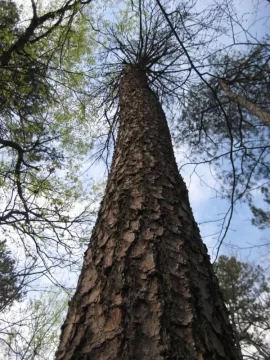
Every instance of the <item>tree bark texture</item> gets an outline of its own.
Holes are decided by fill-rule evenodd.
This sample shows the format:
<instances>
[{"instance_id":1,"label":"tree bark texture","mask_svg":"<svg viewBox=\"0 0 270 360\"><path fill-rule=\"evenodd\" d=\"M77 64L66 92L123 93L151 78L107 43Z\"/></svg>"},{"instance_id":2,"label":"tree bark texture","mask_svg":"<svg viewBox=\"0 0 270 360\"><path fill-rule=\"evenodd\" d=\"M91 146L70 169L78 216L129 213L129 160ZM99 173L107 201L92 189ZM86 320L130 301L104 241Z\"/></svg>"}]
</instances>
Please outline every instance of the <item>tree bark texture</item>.
<instances>
[{"instance_id":1,"label":"tree bark texture","mask_svg":"<svg viewBox=\"0 0 270 360\"><path fill-rule=\"evenodd\" d=\"M202 241L189 204L188 193L183 180L179 174L173 152L170 135L165 116L157 97L149 87L145 73L137 66L127 65L123 72L119 91L120 111L120 127L111 170L106 191L88 249L85 254L84 264L75 295L70 304L67 318L63 326L59 349L56 356L57 360L169 360L239 359L234 343L233 334L206 248Z\"/></svg>"}]
</instances>

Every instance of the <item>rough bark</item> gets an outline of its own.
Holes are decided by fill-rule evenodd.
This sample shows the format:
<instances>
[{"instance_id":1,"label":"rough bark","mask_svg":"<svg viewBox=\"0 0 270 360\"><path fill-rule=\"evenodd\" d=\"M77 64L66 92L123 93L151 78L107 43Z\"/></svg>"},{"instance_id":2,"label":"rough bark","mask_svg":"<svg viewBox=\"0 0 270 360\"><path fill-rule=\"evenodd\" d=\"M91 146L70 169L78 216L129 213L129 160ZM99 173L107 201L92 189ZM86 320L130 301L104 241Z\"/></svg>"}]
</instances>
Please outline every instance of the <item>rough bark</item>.
<instances>
[{"instance_id":1,"label":"rough bark","mask_svg":"<svg viewBox=\"0 0 270 360\"><path fill-rule=\"evenodd\" d=\"M235 103L246 109L252 114L259 118L265 125L270 126L270 112L262 108L256 104L250 101L246 98L238 94L233 93L230 88L226 83L226 82L220 79L219 83L221 87L229 99Z\"/></svg>"},{"instance_id":2,"label":"rough bark","mask_svg":"<svg viewBox=\"0 0 270 360\"><path fill-rule=\"evenodd\" d=\"M56 360L166 360L239 359L234 343L232 331L205 246L202 241L189 204L187 189L178 171L172 148L171 140L165 116L157 97L148 86L146 74L135 66L128 65L125 69L121 78L120 93L120 125L116 149L105 195L85 258L76 293L70 304L67 318L63 327L59 348Z\"/></svg>"}]
</instances>

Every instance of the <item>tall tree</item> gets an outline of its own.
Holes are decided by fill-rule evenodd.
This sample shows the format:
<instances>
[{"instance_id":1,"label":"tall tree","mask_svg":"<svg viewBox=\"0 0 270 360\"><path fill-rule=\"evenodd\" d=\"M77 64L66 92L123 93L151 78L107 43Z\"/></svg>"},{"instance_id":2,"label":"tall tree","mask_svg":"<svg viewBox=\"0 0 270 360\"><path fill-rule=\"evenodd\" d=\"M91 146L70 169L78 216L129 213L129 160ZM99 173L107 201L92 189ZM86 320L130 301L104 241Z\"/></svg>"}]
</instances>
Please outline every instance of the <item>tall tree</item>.
<instances>
[{"instance_id":1,"label":"tall tree","mask_svg":"<svg viewBox=\"0 0 270 360\"><path fill-rule=\"evenodd\" d=\"M157 93L169 99L182 75L179 71L179 61L185 61L183 54L174 40L173 33L166 24L157 6L150 2L139 2L138 7L132 3L133 11L138 14L140 31L138 38L133 39L125 33L125 25L120 26L120 36L113 27L108 30L113 42L105 45L109 53L117 52L119 62L115 65L116 71L108 74L112 82L105 82L111 86L109 90L118 103L119 130L111 169L105 194L88 249L85 254L84 263L76 292L70 304L67 318L63 327L59 348L56 356L56 360L99 359L239 359L231 327L206 248L202 241L190 207L187 190L176 164L166 118ZM170 13L174 27L186 41L195 42L189 31L185 32L183 18L190 20L188 12L178 8Z\"/></svg>"},{"instance_id":2,"label":"tall tree","mask_svg":"<svg viewBox=\"0 0 270 360\"><path fill-rule=\"evenodd\" d=\"M269 338L270 330L270 290L268 280L264 274L264 270L259 266L255 266L249 263L239 261L234 257L220 256L217 262L214 266L225 302L230 314L230 319L236 331L235 332L242 350L243 359L264 360L268 360L270 356Z\"/></svg>"},{"instance_id":3,"label":"tall tree","mask_svg":"<svg viewBox=\"0 0 270 360\"><path fill-rule=\"evenodd\" d=\"M202 242L190 208L186 187L178 172L173 153L171 141L164 114L157 97L149 87L144 67L139 63L125 67L120 84L120 128L112 167L105 195L89 248L85 255L84 264L76 293L69 307L69 312L63 331L57 359L75 359L79 358L104 359L161 359L170 358L197 359L202 358L237 359L232 333L206 249Z\"/></svg>"}]
</instances>

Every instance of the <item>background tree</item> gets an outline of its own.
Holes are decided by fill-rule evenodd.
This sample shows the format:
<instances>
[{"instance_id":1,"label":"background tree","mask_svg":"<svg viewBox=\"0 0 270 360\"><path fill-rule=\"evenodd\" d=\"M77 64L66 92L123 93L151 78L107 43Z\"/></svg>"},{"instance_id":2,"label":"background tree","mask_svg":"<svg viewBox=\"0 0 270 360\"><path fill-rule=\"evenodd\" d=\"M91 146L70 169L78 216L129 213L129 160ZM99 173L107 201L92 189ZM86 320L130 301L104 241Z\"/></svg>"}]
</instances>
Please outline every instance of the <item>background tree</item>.
<instances>
[{"instance_id":1,"label":"background tree","mask_svg":"<svg viewBox=\"0 0 270 360\"><path fill-rule=\"evenodd\" d=\"M230 314L230 318L236 332L242 351L243 359L266 360L270 357L269 337L270 333L270 296L269 279L265 278L264 271L260 266L256 266L249 263L239 261L234 257L229 257L222 255L214 266L225 302Z\"/></svg>"},{"instance_id":2,"label":"background tree","mask_svg":"<svg viewBox=\"0 0 270 360\"><path fill-rule=\"evenodd\" d=\"M45 11L37 7L36 2L32 1L32 18L22 20L22 14L14 1L2 1L0 13L1 25L0 71L1 75L0 96L1 101L0 110L0 168L1 202L0 224L2 233L10 248L19 247L24 250L24 259L31 258L39 272L43 269L52 280L52 271L58 266L63 267L73 265L74 270L78 266L77 255L81 253L83 244L87 236L93 212L90 208L95 199L90 193L91 184L82 184L78 175L81 162L91 148L92 140L91 123L84 120L86 95L84 87L86 79L81 69L81 56L91 56L91 45L86 46L86 30L84 17L80 15L81 9L91 1L66 1L58 8Z\"/></svg>"},{"instance_id":3,"label":"background tree","mask_svg":"<svg viewBox=\"0 0 270 360\"><path fill-rule=\"evenodd\" d=\"M215 189L217 196L226 197L231 201L228 211L221 220L220 225L221 230L218 238L219 248L227 234L234 211L235 204L242 200L248 201L255 217L252 224L266 226L269 219L268 210L256 206L253 200L253 195L259 188L264 194L267 206L269 185L269 128L267 118L269 111L269 37L238 42L234 36L234 43L218 50L208 58L208 64L197 64L190 60L191 65L198 76L197 83L185 89L181 103L179 122L176 128L175 139L178 146L188 145L187 158L187 165L193 164L195 172L200 164L209 164L213 176L217 185ZM242 49L236 51L236 47Z\"/></svg>"},{"instance_id":4,"label":"background tree","mask_svg":"<svg viewBox=\"0 0 270 360\"><path fill-rule=\"evenodd\" d=\"M5 316L2 314L0 322L0 334L1 352L0 359L7 360L21 360L25 359L32 360L43 360L47 359L52 360L59 340L59 334L61 325L65 315L69 298L69 294L65 292L57 287L50 287L47 292L40 298L29 299L14 307ZM13 320L11 322L11 312ZM9 321L11 326L7 326Z\"/></svg>"},{"instance_id":5,"label":"background tree","mask_svg":"<svg viewBox=\"0 0 270 360\"><path fill-rule=\"evenodd\" d=\"M12 258L10 252L6 247L5 242L1 241L0 244L0 314L6 309L11 306L13 302L22 298L23 292L22 293L23 282L24 281L20 282L16 270L16 264L15 259Z\"/></svg>"}]
</instances>

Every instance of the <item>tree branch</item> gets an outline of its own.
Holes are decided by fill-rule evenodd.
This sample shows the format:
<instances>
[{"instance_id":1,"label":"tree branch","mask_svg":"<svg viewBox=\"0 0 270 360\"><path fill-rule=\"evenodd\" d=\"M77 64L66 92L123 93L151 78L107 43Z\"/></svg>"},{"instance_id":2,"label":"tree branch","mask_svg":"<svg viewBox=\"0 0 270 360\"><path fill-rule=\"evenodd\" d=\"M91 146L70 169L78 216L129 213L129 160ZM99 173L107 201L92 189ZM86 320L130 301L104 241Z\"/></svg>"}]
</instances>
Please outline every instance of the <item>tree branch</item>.
<instances>
[{"instance_id":1,"label":"tree branch","mask_svg":"<svg viewBox=\"0 0 270 360\"><path fill-rule=\"evenodd\" d=\"M251 113L260 119L265 125L270 126L270 112L266 110L263 109L256 104L250 101L244 97L240 95L233 93L228 85L224 80L220 79L219 78L219 83L222 89L231 101L235 102L234 103L238 104L246 109Z\"/></svg>"}]
</instances>

